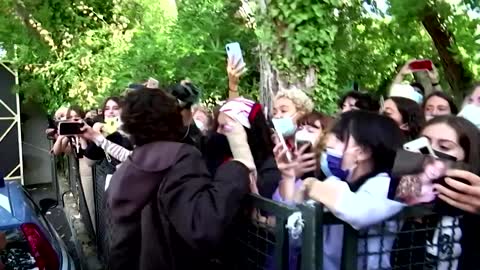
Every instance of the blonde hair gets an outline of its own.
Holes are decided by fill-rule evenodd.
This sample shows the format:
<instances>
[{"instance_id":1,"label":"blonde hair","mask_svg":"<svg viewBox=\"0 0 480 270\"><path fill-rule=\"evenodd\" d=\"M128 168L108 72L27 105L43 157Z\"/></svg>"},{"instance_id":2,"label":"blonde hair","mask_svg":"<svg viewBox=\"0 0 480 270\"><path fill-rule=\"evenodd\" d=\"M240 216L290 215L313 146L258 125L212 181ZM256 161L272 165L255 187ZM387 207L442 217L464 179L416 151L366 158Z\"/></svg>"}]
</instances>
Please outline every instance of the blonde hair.
<instances>
[{"instance_id":1,"label":"blonde hair","mask_svg":"<svg viewBox=\"0 0 480 270\"><path fill-rule=\"evenodd\" d=\"M192 116L195 115L196 112L201 112L205 114L207 116L208 126L211 126L214 120L214 118L213 114L207 107L200 105L194 105L191 110L192 112Z\"/></svg>"},{"instance_id":2,"label":"blonde hair","mask_svg":"<svg viewBox=\"0 0 480 270\"><path fill-rule=\"evenodd\" d=\"M305 113L309 113L313 111L314 105L312 101L304 91L298 89L294 89L292 90L282 90L277 93L274 100L277 100L281 98L285 98L291 100L294 104L297 110L300 111L304 111Z\"/></svg>"},{"instance_id":3,"label":"blonde hair","mask_svg":"<svg viewBox=\"0 0 480 270\"><path fill-rule=\"evenodd\" d=\"M62 106L58 109L57 109L54 115L54 117L56 120L60 120L62 118L67 116L68 110L69 108L65 106Z\"/></svg>"},{"instance_id":4,"label":"blonde hair","mask_svg":"<svg viewBox=\"0 0 480 270\"><path fill-rule=\"evenodd\" d=\"M208 116L210 116L212 114L210 110L206 107L201 105L196 105L192 106L192 113L195 114L197 112L201 112Z\"/></svg>"}]
</instances>

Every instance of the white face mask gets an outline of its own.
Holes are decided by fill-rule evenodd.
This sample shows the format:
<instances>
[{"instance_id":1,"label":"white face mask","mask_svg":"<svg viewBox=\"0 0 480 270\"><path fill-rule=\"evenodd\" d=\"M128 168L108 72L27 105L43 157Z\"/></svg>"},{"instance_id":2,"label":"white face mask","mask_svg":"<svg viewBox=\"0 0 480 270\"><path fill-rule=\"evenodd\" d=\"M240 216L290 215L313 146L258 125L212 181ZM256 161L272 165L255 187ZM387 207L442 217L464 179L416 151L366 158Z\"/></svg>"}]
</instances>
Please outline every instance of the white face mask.
<instances>
[{"instance_id":1,"label":"white face mask","mask_svg":"<svg viewBox=\"0 0 480 270\"><path fill-rule=\"evenodd\" d=\"M203 122L202 122L198 120L194 119L195 124L199 130L203 131L205 127Z\"/></svg>"},{"instance_id":2,"label":"white face mask","mask_svg":"<svg viewBox=\"0 0 480 270\"><path fill-rule=\"evenodd\" d=\"M295 134L295 142L297 145L297 142L309 142L313 145L311 146L315 145L317 138L317 134L309 132L307 130L303 129L300 129L302 130L298 130Z\"/></svg>"},{"instance_id":3,"label":"white face mask","mask_svg":"<svg viewBox=\"0 0 480 270\"><path fill-rule=\"evenodd\" d=\"M470 121L471 122L479 128L480 128L480 107L473 104L469 104L463 107L463 108L458 115L460 117L462 117Z\"/></svg>"}]
</instances>

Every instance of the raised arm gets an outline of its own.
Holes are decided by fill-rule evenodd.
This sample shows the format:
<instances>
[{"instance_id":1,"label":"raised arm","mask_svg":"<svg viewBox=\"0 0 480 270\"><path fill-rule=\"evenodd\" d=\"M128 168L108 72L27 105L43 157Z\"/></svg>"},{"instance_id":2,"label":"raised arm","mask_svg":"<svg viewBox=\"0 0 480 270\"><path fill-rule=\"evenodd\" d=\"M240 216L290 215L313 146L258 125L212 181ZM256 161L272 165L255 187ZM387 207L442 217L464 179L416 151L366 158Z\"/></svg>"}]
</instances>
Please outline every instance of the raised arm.
<instances>
[{"instance_id":1,"label":"raised arm","mask_svg":"<svg viewBox=\"0 0 480 270\"><path fill-rule=\"evenodd\" d=\"M390 180L389 176L378 176L368 180L357 192L352 192L346 182L333 177L328 178L322 182L312 178L305 180L306 189L310 198L323 204L336 216L340 219L346 222L356 229L361 229L381 222L391 217L399 212L403 209L404 204L391 200L387 199Z\"/></svg>"},{"instance_id":2,"label":"raised arm","mask_svg":"<svg viewBox=\"0 0 480 270\"><path fill-rule=\"evenodd\" d=\"M239 209L242 200L249 190L249 169L239 161L230 161L221 166L214 177L210 176L199 152L184 148L179 155L179 160L163 180L165 184L161 191L162 195L158 199L176 230L187 243L200 252L206 252L211 248L216 246L222 238L226 229Z\"/></svg>"}]
</instances>

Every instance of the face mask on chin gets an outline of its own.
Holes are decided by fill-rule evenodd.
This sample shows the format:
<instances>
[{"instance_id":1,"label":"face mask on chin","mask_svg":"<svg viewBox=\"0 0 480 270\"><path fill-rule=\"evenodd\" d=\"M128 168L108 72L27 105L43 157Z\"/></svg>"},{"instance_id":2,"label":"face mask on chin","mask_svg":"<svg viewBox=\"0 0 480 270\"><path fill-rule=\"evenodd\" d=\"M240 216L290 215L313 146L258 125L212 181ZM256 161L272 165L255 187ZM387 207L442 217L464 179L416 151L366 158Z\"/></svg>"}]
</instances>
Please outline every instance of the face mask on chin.
<instances>
[{"instance_id":1,"label":"face mask on chin","mask_svg":"<svg viewBox=\"0 0 480 270\"><path fill-rule=\"evenodd\" d=\"M293 120L294 116L290 116L290 117L277 118L273 118L272 121L275 129L279 132L285 137L290 137L294 135L296 130L296 125Z\"/></svg>"},{"instance_id":2,"label":"face mask on chin","mask_svg":"<svg viewBox=\"0 0 480 270\"><path fill-rule=\"evenodd\" d=\"M462 117L468 120L476 126L478 127L476 128L480 128L480 107L473 104L469 104L463 107L463 108L458 115L460 117Z\"/></svg>"}]
</instances>

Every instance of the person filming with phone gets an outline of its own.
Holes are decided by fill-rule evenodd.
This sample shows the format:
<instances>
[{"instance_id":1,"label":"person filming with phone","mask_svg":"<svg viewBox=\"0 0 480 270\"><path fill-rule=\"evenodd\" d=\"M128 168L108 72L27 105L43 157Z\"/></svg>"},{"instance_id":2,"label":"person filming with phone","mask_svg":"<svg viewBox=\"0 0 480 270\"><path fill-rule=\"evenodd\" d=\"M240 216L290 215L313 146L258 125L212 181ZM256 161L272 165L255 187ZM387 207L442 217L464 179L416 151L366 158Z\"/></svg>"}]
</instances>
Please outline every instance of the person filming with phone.
<instances>
[{"instance_id":1,"label":"person filming with phone","mask_svg":"<svg viewBox=\"0 0 480 270\"><path fill-rule=\"evenodd\" d=\"M65 110L65 116L60 118L57 122L57 127L53 130L54 136L56 138L55 142L51 151L53 155L68 154L74 151L78 153L80 150L80 140L78 140L78 135L82 133L80 129L83 125L82 120L84 116L84 112L80 107L76 106L71 106Z\"/></svg>"},{"instance_id":2,"label":"person filming with phone","mask_svg":"<svg viewBox=\"0 0 480 270\"><path fill-rule=\"evenodd\" d=\"M477 257L476 251L480 242L480 234L478 230L480 223L479 209L480 203L480 167L479 163L480 157L480 132L471 122L456 116L447 115L436 117L429 121L420 133L421 139L427 142L418 147L433 149L430 154L445 161L451 161L463 163L468 170L451 168L442 173L442 179L434 179L427 183L422 183L420 178L406 180L411 180L400 184L403 190L416 190L409 187L422 187L421 196L426 189L433 188L434 208L440 216L417 220L408 220L404 223L402 231L409 231L413 228L421 229L430 224L441 224L437 227L460 227L454 231L449 229L440 230L437 237L428 236L424 233L417 232L413 240L410 235L403 235L397 239L397 247L399 251L392 255L392 262L396 261L396 265L404 265L405 262L418 263L425 261L425 256L448 258L456 258L451 261L447 260L442 262L436 259L432 260L438 262L437 269L473 269L469 267L475 264ZM424 246L427 241L438 242L440 238L445 243L450 243L453 248L451 254L447 254L445 250L440 247L436 250L436 246L426 247L424 253L419 249L412 255L401 251L403 247L414 246ZM456 217L463 211L463 218ZM415 202L418 203L431 201L431 197L429 200ZM459 267L450 268L451 264Z\"/></svg>"},{"instance_id":3,"label":"person filming with phone","mask_svg":"<svg viewBox=\"0 0 480 270\"><path fill-rule=\"evenodd\" d=\"M85 150L85 157L94 161L100 161L105 159L113 161L112 165L117 166L127 159L133 149L133 146L130 141L127 134L124 133L121 128L122 124L120 119L121 107L121 99L118 97L108 97L104 103L102 111L102 117L91 127L85 124L82 128L82 133L80 136L90 142Z\"/></svg>"},{"instance_id":4,"label":"person filming with phone","mask_svg":"<svg viewBox=\"0 0 480 270\"><path fill-rule=\"evenodd\" d=\"M408 61L401 69L395 78L393 82L395 84L401 84L405 80L405 76L409 75L413 75L413 73L420 72L426 72L428 77L430 80L433 91L442 91L441 86L439 80L439 76L438 71L432 61L428 59L421 60L417 59L413 59ZM425 91L422 85L418 83L413 83L410 85L419 90L420 94L425 95Z\"/></svg>"},{"instance_id":5,"label":"person filming with phone","mask_svg":"<svg viewBox=\"0 0 480 270\"><path fill-rule=\"evenodd\" d=\"M358 257L359 269L390 269L390 263L388 253L393 244L394 236L387 236L381 240L374 236L381 230L387 230L392 233L396 233L397 226L395 221L390 221L385 225L380 223L403 210L403 204L389 199L387 195L389 190L390 178L389 173L394 162L396 150L403 144L404 138L399 128L392 119L375 113L358 110L344 113L335 121L332 128L326 135L325 144L317 158L317 163L321 173L317 173L318 179L312 177L302 180L297 178L294 173L295 165L290 162L286 155L287 148L276 148L277 163L282 172L282 178L281 185L274 196L274 200L289 204L300 203L310 199L321 203L338 218L358 230L368 228L368 235L372 235L372 239L363 239L358 241L368 241L368 249L378 251L382 255L367 255ZM340 269L342 249L343 225L327 225L324 232L325 237L323 254L324 268L329 270ZM367 246L359 242L359 247Z\"/></svg>"}]
</instances>

